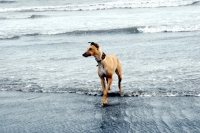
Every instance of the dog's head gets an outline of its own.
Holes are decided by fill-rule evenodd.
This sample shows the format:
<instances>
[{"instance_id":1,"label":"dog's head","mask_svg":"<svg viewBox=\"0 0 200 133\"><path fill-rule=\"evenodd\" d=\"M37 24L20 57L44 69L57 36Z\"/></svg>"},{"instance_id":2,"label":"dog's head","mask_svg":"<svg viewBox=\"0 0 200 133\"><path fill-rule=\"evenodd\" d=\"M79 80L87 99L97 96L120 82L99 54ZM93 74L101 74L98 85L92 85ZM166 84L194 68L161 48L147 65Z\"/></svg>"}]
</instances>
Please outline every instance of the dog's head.
<instances>
[{"instance_id":1,"label":"dog's head","mask_svg":"<svg viewBox=\"0 0 200 133\"><path fill-rule=\"evenodd\" d=\"M92 42L88 42L88 43L92 43L91 44L87 50L84 54L82 54L84 57L93 56L97 53L99 49L99 45L96 43Z\"/></svg>"}]
</instances>

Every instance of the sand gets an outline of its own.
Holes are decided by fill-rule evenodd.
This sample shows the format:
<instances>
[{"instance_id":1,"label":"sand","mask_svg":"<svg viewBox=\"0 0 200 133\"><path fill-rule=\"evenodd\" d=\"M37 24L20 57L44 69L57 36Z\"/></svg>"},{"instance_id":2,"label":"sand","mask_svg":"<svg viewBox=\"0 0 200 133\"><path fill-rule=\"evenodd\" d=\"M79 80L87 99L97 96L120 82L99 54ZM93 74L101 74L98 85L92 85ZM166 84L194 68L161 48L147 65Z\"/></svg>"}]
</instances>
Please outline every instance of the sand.
<instances>
[{"instance_id":1,"label":"sand","mask_svg":"<svg viewBox=\"0 0 200 133\"><path fill-rule=\"evenodd\" d=\"M146 132L144 133L153 132L174 132L179 133L187 132L189 133L200 132L200 97L118 97L108 97L109 104L105 107L100 106L101 96L93 96L70 93L33 93L1 91L0 94L0 129L1 133L43 133L41 132L50 133L56 132L60 133L63 132L69 133L76 132L74 133L105 132L139 132L137 133Z\"/></svg>"}]
</instances>

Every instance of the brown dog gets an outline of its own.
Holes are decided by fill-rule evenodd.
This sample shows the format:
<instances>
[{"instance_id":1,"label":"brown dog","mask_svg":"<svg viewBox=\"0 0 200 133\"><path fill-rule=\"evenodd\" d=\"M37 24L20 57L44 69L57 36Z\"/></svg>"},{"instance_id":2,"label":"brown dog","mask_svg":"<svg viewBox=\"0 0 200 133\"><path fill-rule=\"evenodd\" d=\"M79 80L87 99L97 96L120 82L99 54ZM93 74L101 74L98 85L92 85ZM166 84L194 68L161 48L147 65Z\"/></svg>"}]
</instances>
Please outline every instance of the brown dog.
<instances>
[{"instance_id":1,"label":"brown dog","mask_svg":"<svg viewBox=\"0 0 200 133\"><path fill-rule=\"evenodd\" d=\"M87 50L83 55L84 57L93 56L94 56L96 61L97 61L98 65L98 74L101 80L101 83L103 91L103 96L101 104L103 104L102 105L107 103L107 95L109 89L110 91L110 87L113 80L112 76L115 71L118 76L118 83L119 91L122 92L121 84L122 76L122 68L120 63L118 59L115 55L107 55L103 52L98 44L93 42L88 42L92 44L90 46ZM105 77L107 82L107 86L106 88L105 81Z\"/></svg>"}]
</instances>

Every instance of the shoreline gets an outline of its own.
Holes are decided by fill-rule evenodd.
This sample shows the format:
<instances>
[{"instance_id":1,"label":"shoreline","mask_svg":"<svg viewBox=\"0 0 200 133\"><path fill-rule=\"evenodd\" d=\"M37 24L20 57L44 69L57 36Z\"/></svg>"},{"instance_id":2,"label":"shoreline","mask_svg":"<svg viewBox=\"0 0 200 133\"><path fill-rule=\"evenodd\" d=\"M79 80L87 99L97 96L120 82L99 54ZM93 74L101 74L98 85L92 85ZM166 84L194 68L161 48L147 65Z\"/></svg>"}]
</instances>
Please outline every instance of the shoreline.
<instances>
[{"instance_id":1,"label":"shoreline","mask_svg":"<svg viewBox=\"0 0 200 133\"><path fill-rule=\"evenodd\" d=\"M105 107L100 106L101 96L91 96L72 93L33 93L0 91L0 128L2 133L19 132L199 132L200 128L199 124L200 120L200 99L197 97L108 97L108 105L104 106Z\"/></svg>"}]
</instances>

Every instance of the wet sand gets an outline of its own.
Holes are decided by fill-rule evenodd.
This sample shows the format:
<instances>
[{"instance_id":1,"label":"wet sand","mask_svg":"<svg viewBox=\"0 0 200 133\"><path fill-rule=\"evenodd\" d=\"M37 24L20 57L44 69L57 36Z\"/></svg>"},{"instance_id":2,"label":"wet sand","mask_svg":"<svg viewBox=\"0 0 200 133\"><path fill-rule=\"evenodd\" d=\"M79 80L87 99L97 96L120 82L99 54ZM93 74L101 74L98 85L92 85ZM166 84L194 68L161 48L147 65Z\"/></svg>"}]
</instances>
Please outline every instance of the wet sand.
<instances>
[{"instance_id":1,"label":"wet sand","mask_svg":"<svg viewBox=\"0 0 200 133\"><path fill-rule=\"evenodd\" d=\"M137 133L146 132L144 133L153 132L167 132L171 133L172 132L181 133L186 132L190 133L195 132L200 132L200 97L118 97L109 97L109 104L105 107L100 106L101 96L95 96L83 95L72 93L30 93L18 92L0 91L0 129L1 133L24 133L28 132L40 133L44 132L46 133L57 132L59 133L64 132L68 133L77 132L85 133L94 132L139 132Z\"/></svg>"}]
</instances>

